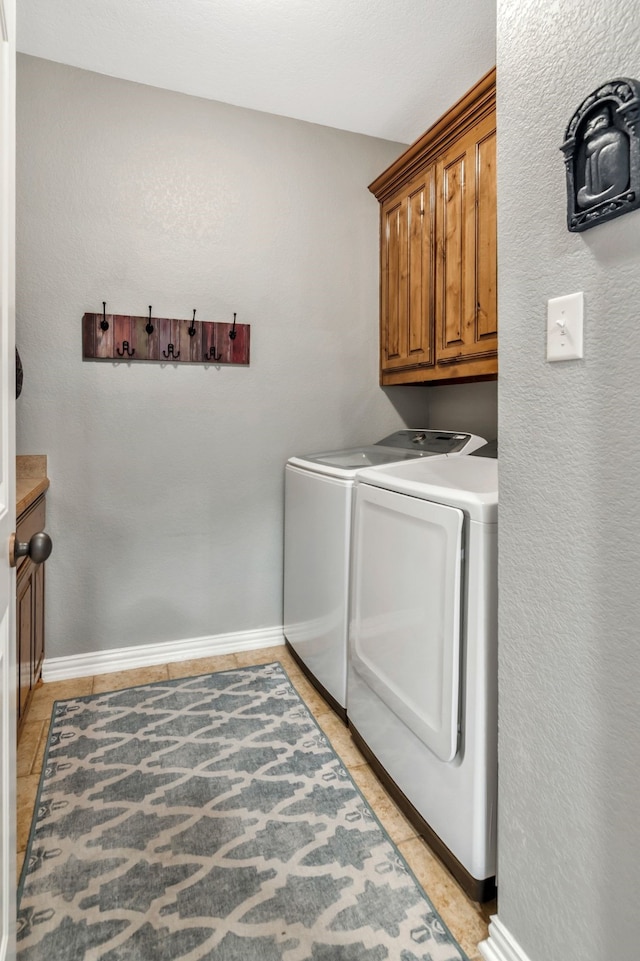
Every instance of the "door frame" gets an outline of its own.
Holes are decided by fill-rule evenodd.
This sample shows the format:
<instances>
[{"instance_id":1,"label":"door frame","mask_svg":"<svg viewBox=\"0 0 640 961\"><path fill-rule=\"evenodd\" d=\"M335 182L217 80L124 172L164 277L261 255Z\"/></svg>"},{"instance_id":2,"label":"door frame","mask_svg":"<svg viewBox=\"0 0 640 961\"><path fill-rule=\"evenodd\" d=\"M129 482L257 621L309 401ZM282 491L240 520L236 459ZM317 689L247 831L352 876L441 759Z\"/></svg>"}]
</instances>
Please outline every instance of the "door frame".
<instances>
[{"instance_id":1,"label":"door frame","mask_svg":"<svg viewBox=\"0 0 640 961\"><path fill-rule=\"evenodd\" d=\"M16 70L16 0L0 0L0 884L0 961L11 961L15 956L16 922L16 638L15 631L15 573L9 565L9 540L15 529L16 492L15 487L15 153L16 131L15 108Z\"/></svg>"}]
</instances>

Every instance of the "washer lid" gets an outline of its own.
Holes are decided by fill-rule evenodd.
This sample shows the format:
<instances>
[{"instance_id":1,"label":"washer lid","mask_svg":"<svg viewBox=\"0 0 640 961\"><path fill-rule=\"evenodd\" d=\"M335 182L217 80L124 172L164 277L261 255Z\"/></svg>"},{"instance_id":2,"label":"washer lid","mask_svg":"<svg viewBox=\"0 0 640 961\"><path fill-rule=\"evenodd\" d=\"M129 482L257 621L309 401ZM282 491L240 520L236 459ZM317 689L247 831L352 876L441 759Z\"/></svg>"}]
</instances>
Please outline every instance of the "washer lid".
<instances>
[{"instance_id":1,"label":"washer lid","mask_svg":"<svg viewBox=\"0 0 640 961\"><path fill-rule=\"evenodd\" d=\"M356 471L373 466L381 466L414 459L424 456L420 450L404 450L397 448L388 448L375 445L371 446L325 452L290 458L288 463L297 466L323 473L350 476L354 476Z\"/></svg>"},{"instance_id":2,"label":"washer lid","mask_svg":"<svg viewBox=\"0 0 640 961\"><path fill-rule=\"evenodd\" d=\"M454 457L450 458L417 460L410 462L363 470L358 475L356 483L364 483L462 509L473 519L488 523L497 521L498 491L498 460L493 458Z\"/></svg>"},{"instance_id":3,"label":"washer lid","mask_svg":"<svg viewBox=\"0 0 640 961\"><path fill-rule=\"evenodd\" d=\"M290 458L288 463L294 466L341 478L353 478L356 471L366 468L398 463L421 458L438 457L468 453L484 444L484 439L472 434L461 432L414 429L404 429L393 433L374 444L346 449L314 453Z\"/></svg>"}]
</instances>

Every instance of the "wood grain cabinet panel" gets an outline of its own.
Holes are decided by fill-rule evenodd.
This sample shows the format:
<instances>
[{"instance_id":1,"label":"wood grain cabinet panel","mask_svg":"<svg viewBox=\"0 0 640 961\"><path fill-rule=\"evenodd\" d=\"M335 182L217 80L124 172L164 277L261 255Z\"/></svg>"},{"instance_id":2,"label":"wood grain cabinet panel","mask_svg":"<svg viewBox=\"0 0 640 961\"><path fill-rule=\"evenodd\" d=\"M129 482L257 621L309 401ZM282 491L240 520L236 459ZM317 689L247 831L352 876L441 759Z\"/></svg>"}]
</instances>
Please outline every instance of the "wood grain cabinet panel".
<instances>
[{"instance_id":1,"label":"wood grain cabinet panel","mask_svg":"<svg viewBox=\"0 0 640 961\"><path fill-rule=\"evenodd\" d=\"M406 309L406 305L401 302L405 289L401 279L406 270L402 255L406 233L406 218L402 203L394 202L389 209L383 211L383 230L385 237L383 248L385 260L382 271L382 282L381 297L384 305L383 316L383 336L384 362L388 368L392 369L403 361L399 321L400 316Z\"/></svg>"},{"instance_id":2,"label":"wood grain cabinet panel","mask_svg":"<svg viewBox=\"0 0 640 961\"><path fill-rule=\"evenodd\" d=\"M466 154L456 151L454 156L441 162L438 169L438 244L436 300L438 361L450 351L459 351L464 341L465 315L468 304L468 292L465 288L466 271L468 256L469 219L468 214L468 193L465 188Z\"/></svg>"},{"instance_id":3,"label":"wood grain cabinet panel","mask_svg":"<svg viewBox=\"0 0 640 961\"><path fill-rule=\"evenodd\" d=\"M33 635L34 595L34 583L32 573L33 565L28 561L22 567L17 580L17 600L16 619L17 641L18 695L17 702L19 723L24 718L32 687L32 672L31 649Z\"/></svg>"},{"instance_id":4,"label":"wood grain cabinet panel","mask_svg":"<svg viewBox=\"0 0 640 961\"><path fill-rule=\"evenodd\" d=\"M417 383L488 379L497 377L497 239L495 166L496 144L495 115L495 70L489 73L369 187L381 203L380 310L381 384Z\"/></svg>"},{"instance_id":5,"label":"wood grain cabinet panel","mask_svg":"<svg viewBox=\"0 0 640 961\"><path fill-rule=\"evenodd\" d=\"M436 340L438 365L458 364L463 371L465 363L479 360L495 362L497 358L496 272L495 122L490 115L447 151L438 165L438 191L436 217L438 225L438 252L436 298L437 335Z\"/></svg>"},{"instance_id":6,"label":"wood grain cabinet panel","mask_svg":"<svg viewBox=\"0 0 640 961\"><path fill-rule=\"evenodd\" d=\"M45 581L45 564L35 565L34 578L34 617L31 679L32 687L39 681L42 671L42 665L44 658L44 642L45 636L44 613Z\"/></svg>"},{"instance_id":7,"label":"wood grain cabinet panel","mask_svg":"<svg viewBox=\"0 0 640 961\"><path fill-rule=\"evenodd\" d=\"M476 186L477 206L476 231L477 283L476 291L477 299L477 335L479 340L494 339L497 352L497 204L496 177L496 132L494 128L485 138L477 142Z\"/></svg>"},{"instance_id":8,"label":"wood grain cabinet panel","mask_svg":"<svg viewBox=\"0 0 640 961\"><path fill-rule=\"evenodd\" d=\"M17 569L16 629L18 688L17 705L19 738L32 693L40 679L45 646L44 601L45 595L45 564L35 564L28 556L20 559ZM24 542L29 541L33 534L45 529L45 497L43 493L17 520L16 527L17 540Z\"/></svg>"},{"instance_id":9,"label":"wood grain cabinet panel","mask_svg":"<svg viewBox=\"0 0 640 961\"><path fill-rule=\"evenodd\" d=\"M409 184L401 194L382 206L382 229L384 240L381 246L381 323L381 366L383 370L401 371L431 364L433 360L433 303L432 290L434 227L434 169L430 168Z\"/></svg>"}]
</instances>

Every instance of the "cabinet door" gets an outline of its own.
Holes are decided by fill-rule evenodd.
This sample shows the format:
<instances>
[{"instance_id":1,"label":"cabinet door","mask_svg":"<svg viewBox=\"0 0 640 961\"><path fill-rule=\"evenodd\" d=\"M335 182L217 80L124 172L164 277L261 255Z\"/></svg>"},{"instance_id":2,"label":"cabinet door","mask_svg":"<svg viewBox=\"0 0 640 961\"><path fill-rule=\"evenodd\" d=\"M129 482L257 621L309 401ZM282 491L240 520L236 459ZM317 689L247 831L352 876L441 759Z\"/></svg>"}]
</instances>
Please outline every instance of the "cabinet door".
<instances>
[{"instance_id":1,"label":"cabinet door","mask_svg":"<svg viewBox=\"0 0 640 961\"><path fill-rule=\"evenodd\" d=\"M44 656L45 629L44 624L45 567L44 563L35 566L33 577L34 583L33 614L33 637L32 670L31 682L33 688L40 678Z\"/></svg>"},{"instance_id":2,"label":"cabinet door","mask_svg":"<svg viewBox=\"0 0 640 961\"><path fill-rule=\"evenodd\" d=\"M495 114L490 114L449 148L439 161L437 168L437 207L436 220L437 238L435 351L438 367L442 369L441 376L465 376L465 366L473 362L473 375L497 372L497 312L496 205L495 160L496 151ZM453 373L457 363L461 367Z\"/></svg>"},{"instance_id":3,"label":"cabinet door","mask_svg":"<svg viewBox=\"0 0 640 961\"><path fill-rule=\"evenodd\" d=\"M34 591L33 572L35 568L31 561L27 558L21 567L17 581L17 600L16 623L17 652L18 692L18 718L22 719L29 699L31 688L32 660L33 610Z\"/></svg>"},{"instance_id":4,"label":"cabinet door","mask_svg":"<svg viewBox=\"0 0 640 961\"><path fill-rule=\"evenodd\" d=\"M385 372L395 372L433 365L433 284L435 172L431 166L395 196L382 206L381 243L381 367L383 384Z\"/></svg>"}]
</instances>

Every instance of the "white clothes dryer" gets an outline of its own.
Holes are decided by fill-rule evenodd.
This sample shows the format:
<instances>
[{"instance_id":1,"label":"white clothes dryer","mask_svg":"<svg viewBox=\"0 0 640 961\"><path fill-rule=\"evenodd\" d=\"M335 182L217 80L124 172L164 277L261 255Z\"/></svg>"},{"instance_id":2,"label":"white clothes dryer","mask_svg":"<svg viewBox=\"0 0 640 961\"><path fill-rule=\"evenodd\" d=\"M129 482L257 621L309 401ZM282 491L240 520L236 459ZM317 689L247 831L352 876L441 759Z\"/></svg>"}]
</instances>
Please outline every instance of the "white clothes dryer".
<instances>
[{"instance_id":1,"label":"white clothes dryer","mask_svg":"<svg viewBox=\"0 0 640 961\"><path fill-rule=\"evenodd\" d=\"M497 766L497 538L498 462L494 455L408 463L361 471L356 482L347 699L349 707L349 725L355 741L410 819L474 900L489 900L495 893Z\"/></svg>"},{"instance_id":2,"label":"white clothes dryer","mask_svg":"<svg viewBox=\"0 0 640 961\"><path fill-rule=\"evenodd\" d=\"M371 445L290 458L285 469L284 598L284 633L289 649L312 682L336 712L344 718L347 710L347 650L348 604L353 488L358 471L366 467L423 459L445 458L474 451L485 442L482 438L464 432L404 429L396 432Z\"/></svg>"}]
</instances>

